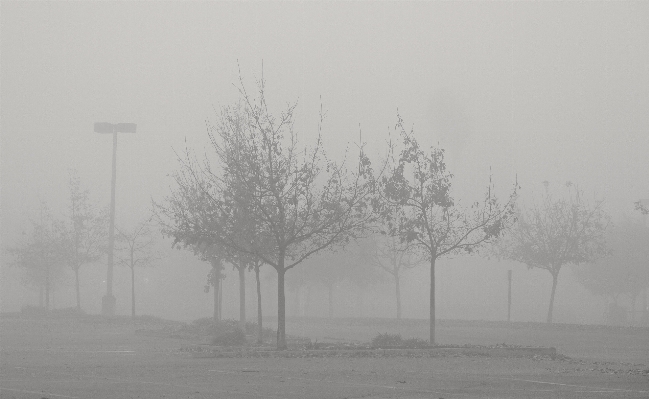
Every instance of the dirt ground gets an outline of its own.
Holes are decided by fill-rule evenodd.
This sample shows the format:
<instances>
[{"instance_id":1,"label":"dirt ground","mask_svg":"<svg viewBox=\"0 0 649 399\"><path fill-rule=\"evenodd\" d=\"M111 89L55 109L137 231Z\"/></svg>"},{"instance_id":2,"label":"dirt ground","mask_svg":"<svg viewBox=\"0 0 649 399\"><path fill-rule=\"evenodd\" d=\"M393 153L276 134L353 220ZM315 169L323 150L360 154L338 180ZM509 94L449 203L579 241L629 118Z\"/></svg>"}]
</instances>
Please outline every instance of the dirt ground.
<instances>
[{"instance_id":1,"label":"dirt ground","mask_svg":"<svg viewBox=\"0 0 649 399\"><path fill-rule=\"evenodd\" d=\"M436 338L437 344L467 345L495 345L505 343L509 345L556 347L560 353L567 356L593 360L632 363L649 363L649 328L638 328L560 324L532 323L514 323L482 321L437 320ZM429 322L425 320L403 320L399 322L393 319L342 319L292 318L287 322L287 331L321 341L354 340L367 342L379 333L401 334L403 338L414 338L429 339Z\"/></svg>"},{"instance_id":2,"label":"dirt ground","mask_svg":"<svg viewBox=\"0 0 649 399\"><path fill-rule=\"evenodd\" d=\"M110 323L90 324L74 320L46 319L0 318L0 398L253 398L638 398L649 398L649 366L645 363L624 361L599 358L600 352L594 351L594 356L564 359L479 357L412 358L406 357L372 358L336 357L326 358L196 358L180 350L181 346L199 342L194 340L153 337L135 333L136 325ZM473 331L473 335L486 336L492 333L487 327L468 329L464 326L448 326L441 330L457 328L459 340L463 330ZM381 325L348 327L352 336L366 330L365 334L374 335ZM642 337L626 337L624 347L643 344ZM330 327L326 334L346 331L344 323ZM308 324L298 321L289 326L296 334L298 324L306 332ZM586 338L590 343L610 338L605 332L601 338ZM626 349L612 353L624 359ZM595 336L599 330L594 329L588 333ZM586 344L578 351L587 351ZM648 349L637 345L639 351ZM322 325L317 330L322 333Z\"/></svg>"}]
</instances>

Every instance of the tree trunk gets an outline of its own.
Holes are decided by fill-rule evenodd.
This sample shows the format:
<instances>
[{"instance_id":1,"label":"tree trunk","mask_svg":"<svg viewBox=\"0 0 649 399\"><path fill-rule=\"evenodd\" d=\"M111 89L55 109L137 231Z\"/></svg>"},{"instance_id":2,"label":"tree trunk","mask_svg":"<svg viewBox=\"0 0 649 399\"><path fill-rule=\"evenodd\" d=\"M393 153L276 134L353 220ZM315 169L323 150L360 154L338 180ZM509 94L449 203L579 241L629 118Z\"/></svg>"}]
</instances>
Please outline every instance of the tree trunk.
<instances>
[{"instance_id":1,"label":"tree trunk","mask_svg":"<svg viewBox=\"0 0 649 399\"><path fill-rule=\"evenodd\" d=\"M257 343L262 345L263 341L263 337L262 314L262 301L261 296L260 273L260 267L256 265L255 270L256 279L257 301L257 325L258 329L257 333L258 333Z\"/></svg>"},{"instance_id":2,"label":"tree trunk","mask_svg":"<svg viewBox=\"0 0 649 399\"><path fill-rule=\"evenodd\" d=\"M214 302L213 317L213 321L217 322L221 320L220 295L220 269L217 265L213 264L212 278L213 292L214 296L213 300Z\"/></svg>"},{"instance_id":3,"label":"tree trunk","mask_svg":"<svg viewBox=\"0 0 649 399\"><path fill-rule=\"evenodd\" d=\"M214 298L213 299L214 304L213 309L213 320L216 322L220 321L219 308L219 291L218 282L214 285L213 294Z\"/></svg>"},{"instance_id":4,"label":"tree trunk","mask_svg":"<svg viewBox=\"0 0 649 399\"><path fill-rule=\"evenodd\" d=\"M218 293L218 321L222 320L223 316L223 287L222 285L223 279L219 278L217 282L218 288L219 288Z\"/></svg>"},{"instance_id":5,"label":"tree trunk","mask_svg":"<svg viewBox=\"0 0 649 399\"><path fill-rule=\"evenodd\" d=\"M558 280L558 273L552 273L553 281L551 295L548 313L547 318L547 323L551 324L553 321L553 308L556 289L557 284Z\"/></svg>"},{"instance_id":6,"label":"tree trunk","mask_svg":"<svg viewBox=\"0 0 649 399\"><path fill-rule=\"evenodd\" d=\"M293 317L297 318L300 314L300 292L301 288L299 285L296 289L295 294L295 299L293 313Z\"/></svg>"},{"instance_id":7,"label":"tree trunk","mask_svg":"<svg viewBox=\"0 0 649 399\"><path fill-rule=\"evenodd\" d=\"M245 283L245 274L246 268L244 263L240 260L238 269L239 273L239 294L240 316L240 326L241 330L245 333L246 329L246 318Z\"/></svg>"},{"instance_id":8,"label":"tree trunk","mask_svg":"<svg viewBox=\"0 0 649 399\"><path fill-rule=\"evenodd\" d=\"M131 308L132 318L136 317L135 316L135 281L134 266L131 266L131 276L132 282L131 286L132 292L132 304Z\"/></svg>"},{"instance_id":9,"label":"tree trunk","mask_svg":"<svg viewBox=\"0 0 649 399\"><path fill-rule=\"evenodd\" d=\"M305 317L309 315L310 306L311 298L311 288L308 284L306 287L306 291L304 304L303 309L302 316L306 316Z\"/></svg>"},{"instance_id":10,"label":"tree trunk","mask_svg":"<svg viewBox=\"0 0 649 399\"><path fill-rule=\"evenodd\" d=\"M630 317L631 325L635 325L635 312L637 296L638 296L639 292L634 293L636 294L632 293L629 295L631 296Z\"/></svg>"},{"instance_id":11,"label":"tree trunk","mask_svg":"<svg viewBox=\"0 0 649 399\"><path fill-rule=\"evenodd\" d=\"M400 287L400 281L399 274L397 273L393 276L395 277L396 293L396 300L397 312L396 314L397 320L401 320L401 308Z\"/></svg>"},{"instance_id":12,"label":"tree trunk","mask_svg":"<svg viewBox=\"0 0 649 399\"><path fill-rule=\"evenodd\" d=\"M329 319L333 319L333 283L328 285L328 298L329 306L328 313Z\"/></svg>"},{"instance_id":13,"label":"tree trunk","mask_svg":"<svg viewBox=\"0 0 649 399\"><path fill-rule=\"evenodd\" d=\"M45 269L45 299L45 310L49 312L50 306L50 275L49 264L46 264Z\"/></svg>"},{"instance_id":14,"label":"tree trunk","mask_svg":"<svg viewBox=\"0 0 649 399\"><path fill-rule=\"evenodd\" d=\"M430 322L430 335L429 339L430 345L436 345L435 336L435 275L435 264L436 260L434 256L432 256L430 266L430 312L429 316Z\"/></svg>"},{"instance_id":15,"label":"tree trunk","mask_svg":"<svg viewBox=\"0 0 649 399\"><path fill-rule=\"evenodd\" d=\"M40 285L39 294L39 307L42 308L44 307L44 284L42 284Z\"/></svg>"},{"instance_id":16,"label":"tree trunk","mask_svg":"<svg viewBox=\"0 0 649 399\"><path fill-rule=\"evenodd\" d=\"M287 347L286 343L285 328L285 318L286 314L285 305L285 271L281 263L277 269L278 277L278 315L277 338L277 350L285 350Z\"/></svg>"},{"instance_id":17,"label":"tree trunk","mask_svg":"<svg viewBox=\"0 0 649 399\"><path fill-rule=\"evenodd\" d=\"M357 301L356 305L357 309L358 317L361 318L363 317L363 291L359 288L357 291Z\"/></svg>"},{"instance_id":18,"label":"tree trunk","mask_svg":"<svg viewBox=\"0 0 649 399\"><path fill-rule=\"evenodd\" d=\"M642 325L649 325L649 314L647 304L647 292L649 288L644 288L642 292L643 292L641 320Z\"/></svg>"},{"instance_id":19,"label":"tree trunk","mask_svg":"<svg viewBox=\"0 0 649 399\"><path fill-rule=\"evenodd\" d=\"M74 268L75 274L75 285L76 297L77 311L81 313L80 298L80 292L79 273L79 267Z\"/></svg>"}]
</instances>

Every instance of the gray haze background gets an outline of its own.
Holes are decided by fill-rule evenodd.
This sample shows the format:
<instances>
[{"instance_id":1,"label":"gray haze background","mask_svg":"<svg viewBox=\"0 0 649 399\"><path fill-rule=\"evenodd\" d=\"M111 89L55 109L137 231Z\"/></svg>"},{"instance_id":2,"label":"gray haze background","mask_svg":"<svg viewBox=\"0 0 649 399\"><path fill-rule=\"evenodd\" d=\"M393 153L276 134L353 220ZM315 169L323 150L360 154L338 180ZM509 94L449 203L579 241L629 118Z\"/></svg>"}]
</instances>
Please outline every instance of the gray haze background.
<instances>
[{"instance_id":1,"label":"gray haze background","mask_svg":"<svg viewBox=\"0 0 649 399\"><path fill-rule=\"evenodd\" d=\"M168 191L169 175L177 166L174 150L182 151L186 144L200 153L207 142L205 122L220 107L237 100L238 65L247 88L252 91L263 70L272 104L279 111L286 103L298 100L298 126L302 140L308 144L315 136L321 100L327 115L323 138L332 158L341 158L346 147L353 149L361 131L370 152L377 160L396 121L397 108L425 145L437 143L447 149L457 197L467 203L479 197L488 181L490 168L501 195L505 195L516 178L522 187L522 201L529 200L546 179L557 186L570 179L591 197L604 198L612 217L633 213L633 202L649 195L649 2L549 2L321 3L53 2L1 2L1 164L2 246L13 245L29 227L29 218L36 218L40 195L61 216L67 205L67 168L76 168L94 200L106 206L110 199L112 137L93 133L93 122L137 122L138 133L118 135L117 224L128 228L149 211L152 199L161 200ZM506 269L514 269L514 320L543 320L549 298L550 275L514 264L475 259L455 259L442 262L438 280L441 318L503 319L506 315ZM174 252L153 268L138 273L138 312L185 320L211 315L211 297L202 291L209 266L182 252ZM568 269L560 277L556 307L557 321L601 322L603 303L577 286ZM388 282L359 298L350 293L338 297L336 315L394 316L393 288ZM427 317L427 267L410 271L404 278L404 317ZM82 306L88 312L99 313L101 296L105 293L105 263L82 268ZM13 270L2 267L1 308L8 312L37 301L37 293L18 287ZM129 313L128 269L116 268L117 313ZM225 317L237 315L236 279L233 273L226 280ZM326 316L325 292L313 292L307 313ZM56 307L73 306L72 287L54 296ZM273 285L266 282L266 315L274 313ZM249 275L249 315L254 314L254 283ZM289 292L288 312L290 316L294 299Z\"/></svg>"}]
</instances>

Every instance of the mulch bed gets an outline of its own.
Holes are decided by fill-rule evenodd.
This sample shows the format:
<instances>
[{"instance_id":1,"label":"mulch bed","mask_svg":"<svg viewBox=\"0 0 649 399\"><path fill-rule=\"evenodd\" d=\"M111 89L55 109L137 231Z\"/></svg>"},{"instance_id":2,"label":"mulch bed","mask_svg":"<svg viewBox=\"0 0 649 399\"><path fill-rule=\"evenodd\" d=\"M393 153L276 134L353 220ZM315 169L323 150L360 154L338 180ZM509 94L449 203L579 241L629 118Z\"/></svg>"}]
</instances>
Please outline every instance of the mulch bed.
<instances>
[{"instance_id":1,"label":"mulch bed","mask_svg":"<svg viewBox=\"0 0 649 399\"><path fill-rule=\"evenodd\" d=\"M424 348L374 348L365 346L343 345L330 346L316 349L292 348L280 351L270 347L254 347L250 346L232 347L205 345L187 345L180 348L181 352L189 353L192 357L201 358L317 358L335 357L368 358L404 357L418 358L441 357L493 357L516 358L547 358L554 359L563 357L557 353L556 348L510 346L506 345L492 346L439 346Z\"/></svg>"}]
</instances>

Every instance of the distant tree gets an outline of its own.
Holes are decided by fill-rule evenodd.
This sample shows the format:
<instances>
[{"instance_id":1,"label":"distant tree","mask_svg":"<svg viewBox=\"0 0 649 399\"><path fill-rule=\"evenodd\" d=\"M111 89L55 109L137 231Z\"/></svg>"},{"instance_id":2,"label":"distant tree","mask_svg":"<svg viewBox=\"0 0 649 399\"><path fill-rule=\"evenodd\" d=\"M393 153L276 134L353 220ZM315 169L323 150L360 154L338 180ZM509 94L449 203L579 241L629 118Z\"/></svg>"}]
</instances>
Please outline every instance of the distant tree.
<instances>
[{"instance_id":1,"label":"distant tree","mask_svg":"<svg viewBox=\"0 0 649 399\"><path fill-rule=\"evenodd\" d=\"M224 263L227 256L228 248L209 238L218 232L204 232L200 234L195 233L194 220L213 220L218 218L216 211L203 191L201 184L197 184L192 176L187 176L185 170L180 170L175 177L177 181L183 181L167 199L165 204L154 203L153 210L158 223L160 224L163 236L174 238L172 245L174 248L191 250L201 260L209 263L211 268L207 276L207 283L204 287L205 294L209 292L212 286L214 299L213 320L220 321L222 317L221 289L221 281L225 278L224 269ZM209 227L203 224L204 228Z\"/></svg>"},{"instance_id":2,"label":"distant tree","mask_svg":"<svg viewBox=\"0 0 649 399\"><path fill-rule=\"evenodd\" d=\"M255 273L256 281L257 307L257 343L259 344L263 343L263 324L262 305L261 286L260 273L260 269L263 264L263 260L256 258L249 263L250 266Z\"/></svg>"},{"instance_id":3,"label":"distant tree","mask_svg":"<svg viewBox=\"0 0 649 399\"><path fill-rule=\"evenodd\" d=\"M250 269L252 269L251 260L251 256L247 254L229 250L234 253L230 262L235 270L238 272L239 286L239 318L240 328L245 332L246 318L246 296L245 273Z\"/></svg>"},{"instance_id":4,"label":"distant tree","mask_svg":"<svg viewBox=\"0 0 649 399\"><path fill-rule=\"evenodd\" d=\"M8 252L13 258L11 264L23 270L23 284L30 286L37 286L44 291L45 309L49 311L51 294L54 287L62 282L65 278L64 268L69 261L69 253L66 249L67 241L67 231L63 222L54 218L45 203L41 200L39 220L32 221L32 230L26 236L24 241L13 247L8 248Z\"/></svg>"},{"instance_id":5,"label":"distant tree","mask_svg":"<svg viewBox=\"0 0 649 399\"><path fill-rule=\"evenodd\" d=\"M154 235L151 226L151 217L139 222L132 230L121 229L117 229L118 232L116 241L117 263L129 267L131 271L131 288L132 298L131 309L132 317L135 317L136 313L135 276L135 267L144 267L153 265L159 258L154 249L155 241Z\"/></svg>"},{"instance_id":6,"label":"distant tree","mask_svg":"<svg viewBox=\"0 0 649 399\"><path fill-rule=\"evenodd\" d=\"M328 299L328 317L333 319L334 309L335 286L345 281L357 287L358 298L361 298L362 292L367 286L376 283L380 278L368 255L363 239L356 239L351 241L344 246L323 251L304 261L299 272L294 273L287 280L287 286L292 287L296 291L303 288L309 290L313 287L323 286L327 289Z\"/></svg>"},{"instance_id":7,"label":"distant tree","mask_svg":"<svg viewBox=\"0 0 649 399\"><path fill-rule=\"evenodd\" d=\"M258 269L263 262L252 254L239 251L233 247L224 245L222 241L212 239L217 234L223 234L241 237L254 236L255 232L254 220L247 216L245 209L237 209L233 211L233 218L237 220L229 225L231 229L227 234L220 230L222 226L212 231L204 231L197 234L189 224L176 224L170 215L174 214L183 218L202 218L206 220L213 220L218 218L217 211L210 202L209 198L202 190L201 185L192 180L193 178L180 173L175 177L185 182L172 197L168 198L167 206L155 205L158 219L162 225L162 231L164 235L174 238L173 246L181 246L190 249L203 260L208 262L212 265L205 291L209 292L210 286L214 287L215 303L214 320L220 320L221 316L220 312L221 306L219 289L221 280L225 277L223 273L223 265L229 262L238 273L239 279L240 328L245 331L246 316L245 305L245 273L248 269L255 270L258 277ZM261 311L261 292L259 279L257 278L258 316Z\"/></svg>"},{"instance_id":8,"label":"distant tree","mask_svg":"<svg viewBox=\"0 0 649 399\"><path fill-rule=\"evenodd\" d=\"M635 209L642 213L641 214L645 215L649 215L649 200L640 200L636 202L635 203Z\"/></svg>"},{"instance_id":9,"label":"distant tree","mask_svg":"<svg viewBox=\"0 0 649 399\"><path fill-rule=\"evenodd\" d=\"M401 279L403 271L410 269L422 263L422 261L413 244L403 241L400 237L388 234L385 231L384 234L374 235L367 244L366 250L368 258L372 260L372 264L389 274L394 279L395 287L396 311L396 317L399 321L402 316L401 291Z\"/></svg>"},{"instance_id":10,"label":"distant tree","mask_svg":"<svg viewBox=\"0 0 649 399\"><path fill-rule=\"evenodd\" d=\"M370 287L384 281L384 276L376 266L368 252L368 247L369 243L367 237L363 237L354 240L337 251L342 259L342 264L344 268L342 272L344 279L356 287L357 312L360 318L364 316L364 295Z\"/></svg>"},{"instance_id":11,"label":"distant tree","mask_svg":"<svg viewBox=\"0 0 649 399\"><path fill-rule=\"evenodd\" d=\"M496 239L514 218L513 208L516 195L516 185L506 204L501 205L494 195L490 184L482 202L476 202L468 208L456 204L451 194L451 184L452 176L446 169L443 149L433 147L428 151L422 149L414 136L414 130L406 131L402 118L398 115L397 130L403 144L398 152L396 147L391 145L388 172L381 180L380 187L381 201L377 201L377 209L388 226L387 235L398 237L405 243L414 246L430 264L430 343L435 344L435 266L438 259L448 255L460 253L471 253L483 245Z\"/></svg>"},{"instance_id":12,"label":"distant tree","mask_svg":"<svg viewBox=\"0 0 649 399\"><path fill-rule=\"evenodd\" d=\"M301 147L293 127L295 105L291 105L278 116L271 114L266 103L264 78L259 83L259 96L254 100L240 84L241 104L224 108L216 125L208 125L208 133L219 162L213 168L208 161L200 163L187 156L176 176L177 188L168 199L164 211L170 221L170 233L184 239L217 243L254 256L275 269L278 277L278 318L277 349L286 349L285 326L285 273L312 255L324 249L344 242L364 225L369 217L368 207L373 184L369 160L361 153L355 172L350 175L343 164L339 165L326 159L321 141L320 130L314 148ZM248 234L248 230L240 228L240 216L242 208L255 227L255 235ZM208 206L195 206L189 203L197 199ZM190 193L195 187L198 193Z\"/></svg>"},{"instance_id":13,"label":"distant tree","mask_svg":"<svg viewBox=\"0 0 649 399\"><path fill-rule=\"evenodd\" d=\"M575 273L579 282L593 294L611 298L617 306L619 295L626 295L630 299L632 320L634 320L634 312L637 299L642 292L649 287L649 233L649 229L634 220L626 219L607 230L606 239L608 250L607 256L598 259L594 262L575 269Z\"/></svg>"},{"instance_id":14,"label":"distant tree","mask_svg":"<svg viewBox=\"0 0 649 399\"><path fill-rule=\"evenodd\" d=\"M297 317L303 315L302 309L306 309L308 303L304 303L304 308L301 300L303 292L306 292L307 297L309 296L310 282L306 274L306 269L303 267L307 264L304 262L299 270L286 276L285 281L285 289L288 297L292 296L294 297L294 301L289 300L289 304L291 301L293 306L292 316Z\"/></svg>"},{"instance_id":15,"label":"distant tree","mask_svg":"<svg viewBox=\"0 0 649 399\"><path fill-rule=\"evenodd\" d=\"M83 188L76 170L70 170L69 175L69 188L70 192L68 238L67 248L69 252L69 263L75 276L76 309L81 312L79 271L82 266L99 260L106 251L105 244L108 231L108 215L95 209L90 202L88 190Z\"/></svg>"},{"instance_id":16,"label":"distant tree","mask_svg":"<svg viewBox=\"0 0 649 399\"><path fill-rule=\"evenodd\" d=\"M552 275L552 287L547 318L547 323L552 323L553 305L559 274L563 266L571 264L576 265L592 262L605 254L605 232L609 219L603 208L600 200L593 207L582 199L582 193L571 183L566 184L564 197L555 198L550 191L548 182L544 182L545 189L540 202L526 209L518 209L516 223L502 242L500 248L504 257L524 264L531 268L547 270Z\"/></svg>"},{"instance_id":17,"label":"distant tree","mask_svg":"<svg viewBox=\"0 0 649 399\"><path fill-rule=\"evenodd\" d=\"M193 247L194 252L202 260L210 263L211 267L210 271L207 276L207 283L204 288L205 293L209 293L211 287L213 287L214 306L213 307L213 318L214 322L222 320L221 286L221 281L226 277L223 272L224 268L223 263L224 256L221 250L216 245L202 245L197 245Z\"/></svg>"},{"instance_id":18,"label":"distant tree","mask_svg":"<svg viewBox=\"0 0 649 399\"><path fill-rule=\"evenodd\" d=\"M321 285L325 287L327 291L328 303L328 316L330 319L334 317L334 297L336 285L344 281L347 277L345 273L349 266L347 252L340 249L336 251L324 251L304 261L304 263L301 267L300 273L294 273L300 275L302 284L308 283L313 286ZM294 285L291 280L290 286Z\"/></svg>"}]
</instances>

